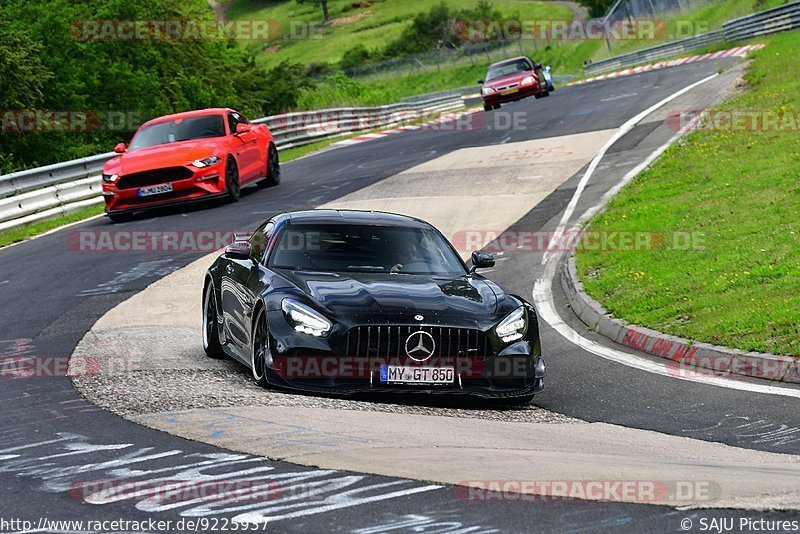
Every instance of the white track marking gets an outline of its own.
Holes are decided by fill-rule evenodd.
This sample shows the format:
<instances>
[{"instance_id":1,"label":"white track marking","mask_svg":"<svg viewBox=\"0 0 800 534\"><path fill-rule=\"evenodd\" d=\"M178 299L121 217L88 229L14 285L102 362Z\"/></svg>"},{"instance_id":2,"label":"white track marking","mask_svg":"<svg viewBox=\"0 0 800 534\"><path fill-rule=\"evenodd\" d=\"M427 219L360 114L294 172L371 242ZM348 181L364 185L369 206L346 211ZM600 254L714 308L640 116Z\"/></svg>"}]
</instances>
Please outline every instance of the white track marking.
<instances>
[{"instance_id":1,"label":"white track marking","mask_svg":"<svg viewBox=\"0 0 800 534\"><path fill-rule=\"evenodd\" d=\"M739 380L720 377L681 376L667 366L667 362L662 363L637 356L602 345L583 337L563 321L556 311L552 303L552 271L551 276L537 281L533 292L533 296L539 316L571 343L586 351L611 361L644 371L681 380L757 393L777 395L796 398L800 398L800 390L791 388L758 384ZM553 262L551 265L555 266L557 262Z\"/></svg>"},{"instance_id":2,"label":"white track marking","mask_svg":"<svg viewBox=\"0 0 800 534\"><path fill-rule=\"evenodd\" d=\"M669 367L669 362L660 362L638 356L599 344L582 336L563 321L553 305L552 284L562 252L548 259L544 273L536 282L533 291L533 299L540 317L568 341L586 351L608 360L640 370L681 380L750 392L800 398L800 389L747 382L740 379L708 376L681 376ZM604 194L598 203L587 209L571 227L571 230L577 230L583 222L592 218L630 181L659 157L673 144L693 127L702 117L698 116L665 143L654 151L643 161L629 172L613 187ZM713 76L694 85L710 80Z\"/></svg>"}]
</instances>

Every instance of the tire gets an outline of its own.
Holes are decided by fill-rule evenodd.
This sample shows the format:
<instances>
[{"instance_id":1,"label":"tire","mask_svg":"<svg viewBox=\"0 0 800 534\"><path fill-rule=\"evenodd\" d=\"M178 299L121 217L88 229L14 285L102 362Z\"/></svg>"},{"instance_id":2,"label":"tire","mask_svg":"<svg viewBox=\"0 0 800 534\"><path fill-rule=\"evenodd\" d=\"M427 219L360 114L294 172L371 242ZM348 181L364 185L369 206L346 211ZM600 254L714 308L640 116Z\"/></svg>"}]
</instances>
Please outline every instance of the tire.
<instances>
[{"instance_id":1,"label":"tire","mask_svg":"<svg viewBox=\"0 0 800 534\"><path fill-rule=\"evenodd\" d=\"M239 200L241 193L239 178L238 168L234 159L229 156L226 162L226 166L225 175L227 196L229 201L234 202Z\"/></svg>"},{"instance_id":2,"label":"tire","mask_svg":"<svg viewBox=\"0 0 800 534\"><path fill-rule=\"evenodd\" d=\"M548 97L550 96L550 92L549 91L545 91L542 93L542 97Z\"/></svg>"},{"instance_id":3,"label":"tire","mask_svg":"<svg viewBox=\"0 0 800 534\"><path fill-rule=\"evenodd\" d=\"M214 296L214 290L213 283L209 283L204 294L203 305L203 347L205 352L208 357L216 359L220 359L226 356L219 341L219 333L217 325L218 319L216 299Z\"/></svg>"},{"instance_id":4,"label":"tire","mask_svg":"<svg viewBox=\"0 0 800 534\"><path fill-rule=\"evenodd\" d=\"M501 109L501 104L495 104L492 108L496 110Z\"/></svg>"},{"instance_id":5,"label":"tire","mask_svg":"<svg viewBox=\"0 0 800 534\"><path fill-rule=\"evenodd\" d=\"M261 387L269 387L269 383L267 379L268 370L266 366L266 358L269 354L270 349L269 343L268 327L266 317L265 310L262 306L256 315L253 325L251 336L251 369L254 381Z\"/></svg>"},{"instance_id":6,"label":"tire","mask_svg":"<svg viewBox=\"0 0 800 534\"><path fill-rule=\"evenodd\" d=\"M266 179L259 181L257 185L261 187L271 187L279 185L281 180L281 171L278 151L274 144L270 143L268 150Z\"/></svg>"},{"instance_id":7,"label":"tire","mask_svg":"<svg viewBox=\"0 0 800 534\"><path fill-rule=\"evenodd\" d=\"M487 112L491 111L493 108L493 106L484 104L484 111Z\"/></svg>"}]
</instances>

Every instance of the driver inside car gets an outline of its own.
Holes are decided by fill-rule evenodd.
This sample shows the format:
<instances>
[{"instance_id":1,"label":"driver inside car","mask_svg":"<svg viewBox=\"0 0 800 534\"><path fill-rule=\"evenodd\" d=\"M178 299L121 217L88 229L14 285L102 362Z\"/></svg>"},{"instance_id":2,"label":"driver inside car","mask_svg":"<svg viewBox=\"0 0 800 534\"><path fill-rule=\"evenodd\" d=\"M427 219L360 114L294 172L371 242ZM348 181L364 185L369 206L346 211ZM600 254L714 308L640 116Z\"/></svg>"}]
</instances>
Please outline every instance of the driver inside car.
<instances>
[{"instance_id":1,"label":"driver inside car","mask_svg":"<svg viewBox=\"0 0 800 534\"><path fill-rule=\"evenodd\" d=\"M426 262L427 259L420 246L417 242L415 236L411 235L407 235L401 237L396 244L396 263L391 267L390 272L402 272L404 266L416 262Z\"/></svg>"}]
</instances>

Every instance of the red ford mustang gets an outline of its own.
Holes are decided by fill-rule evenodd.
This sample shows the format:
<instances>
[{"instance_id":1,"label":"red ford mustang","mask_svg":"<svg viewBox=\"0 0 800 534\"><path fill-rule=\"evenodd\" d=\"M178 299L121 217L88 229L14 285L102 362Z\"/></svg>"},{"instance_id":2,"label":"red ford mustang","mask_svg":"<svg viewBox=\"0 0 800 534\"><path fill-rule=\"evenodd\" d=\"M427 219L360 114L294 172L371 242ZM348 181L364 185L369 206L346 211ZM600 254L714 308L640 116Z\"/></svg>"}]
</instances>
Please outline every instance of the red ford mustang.
<instances>
[{"instance_id":1,"label":"red ford mustang","mask_svg":"<svg viewBox=\"0 0 800 534\"><path fill-rule=\"evenodd\" d=\"M120 143L114 148L119 155L105 163L102 176L106 213L112 220L118 220L135 211L183 202L226 196L231 200L238 200L241 186L254 181L263 186L276 185L280 182L280 167L277 149L267 125L252 125L239 113L230 109L207 109L160 117L143 124L133 136L130 146Z\"/></svg>"},{"instance_id":2,"label":"red ford mustang","mask_svg":"<svg viewBox=\"0 0 800 534\"><path fill-rule=\"evenodd\" d=\"M519 57L492 64L488 69L485 80L480 80L479 84L483 85L481 93L483 98L485 111L500 108L501 103L519 100L526 97L533 96L538 99L549 95L548 85L544 69L538 64L525 57Z\"/></svg>"}]
</instances>

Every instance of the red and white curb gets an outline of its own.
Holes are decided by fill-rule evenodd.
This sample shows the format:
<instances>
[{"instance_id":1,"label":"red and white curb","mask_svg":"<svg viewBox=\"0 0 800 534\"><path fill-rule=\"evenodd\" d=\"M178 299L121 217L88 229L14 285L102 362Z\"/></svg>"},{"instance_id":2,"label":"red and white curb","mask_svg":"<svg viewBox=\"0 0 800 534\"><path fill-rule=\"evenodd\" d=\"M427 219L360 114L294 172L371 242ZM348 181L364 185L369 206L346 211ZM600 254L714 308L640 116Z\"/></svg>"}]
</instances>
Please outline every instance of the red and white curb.
<instances>
[{"instance_id":1,"label":"red and white curb","mask_svg":"<svg viewBox=\"0 0 800 534\"><path fill-rule=\"evenodd\" d=\"M351 138L336 142L332 146L348 146L372 140L386 137L390 135L410 131L422 130L435 131L452 131L447 128L441 128L438 126L448 123L454 122L466 116L480 112L479 108L455 113L447 113L434 120L419 124L402 126L373 133L364 134Z\"/></svg>"},{"instance_id":2,"label":"red and white curb","mask_svg":"<svg viewBox=\"0 0 800 534\"><path fill-rule=\"evenodd\" d=\"M762 44L748 45L706 54L686 57L677 59L623 70L594 77L579 81L569 83L567 86L578 85L582 85L596 81L611 79L665 68L670 67L683 65L702 61L728 57L739 57L744 58L752 51L758 50L766 46Z\"/></svg>"}]
</instances>

